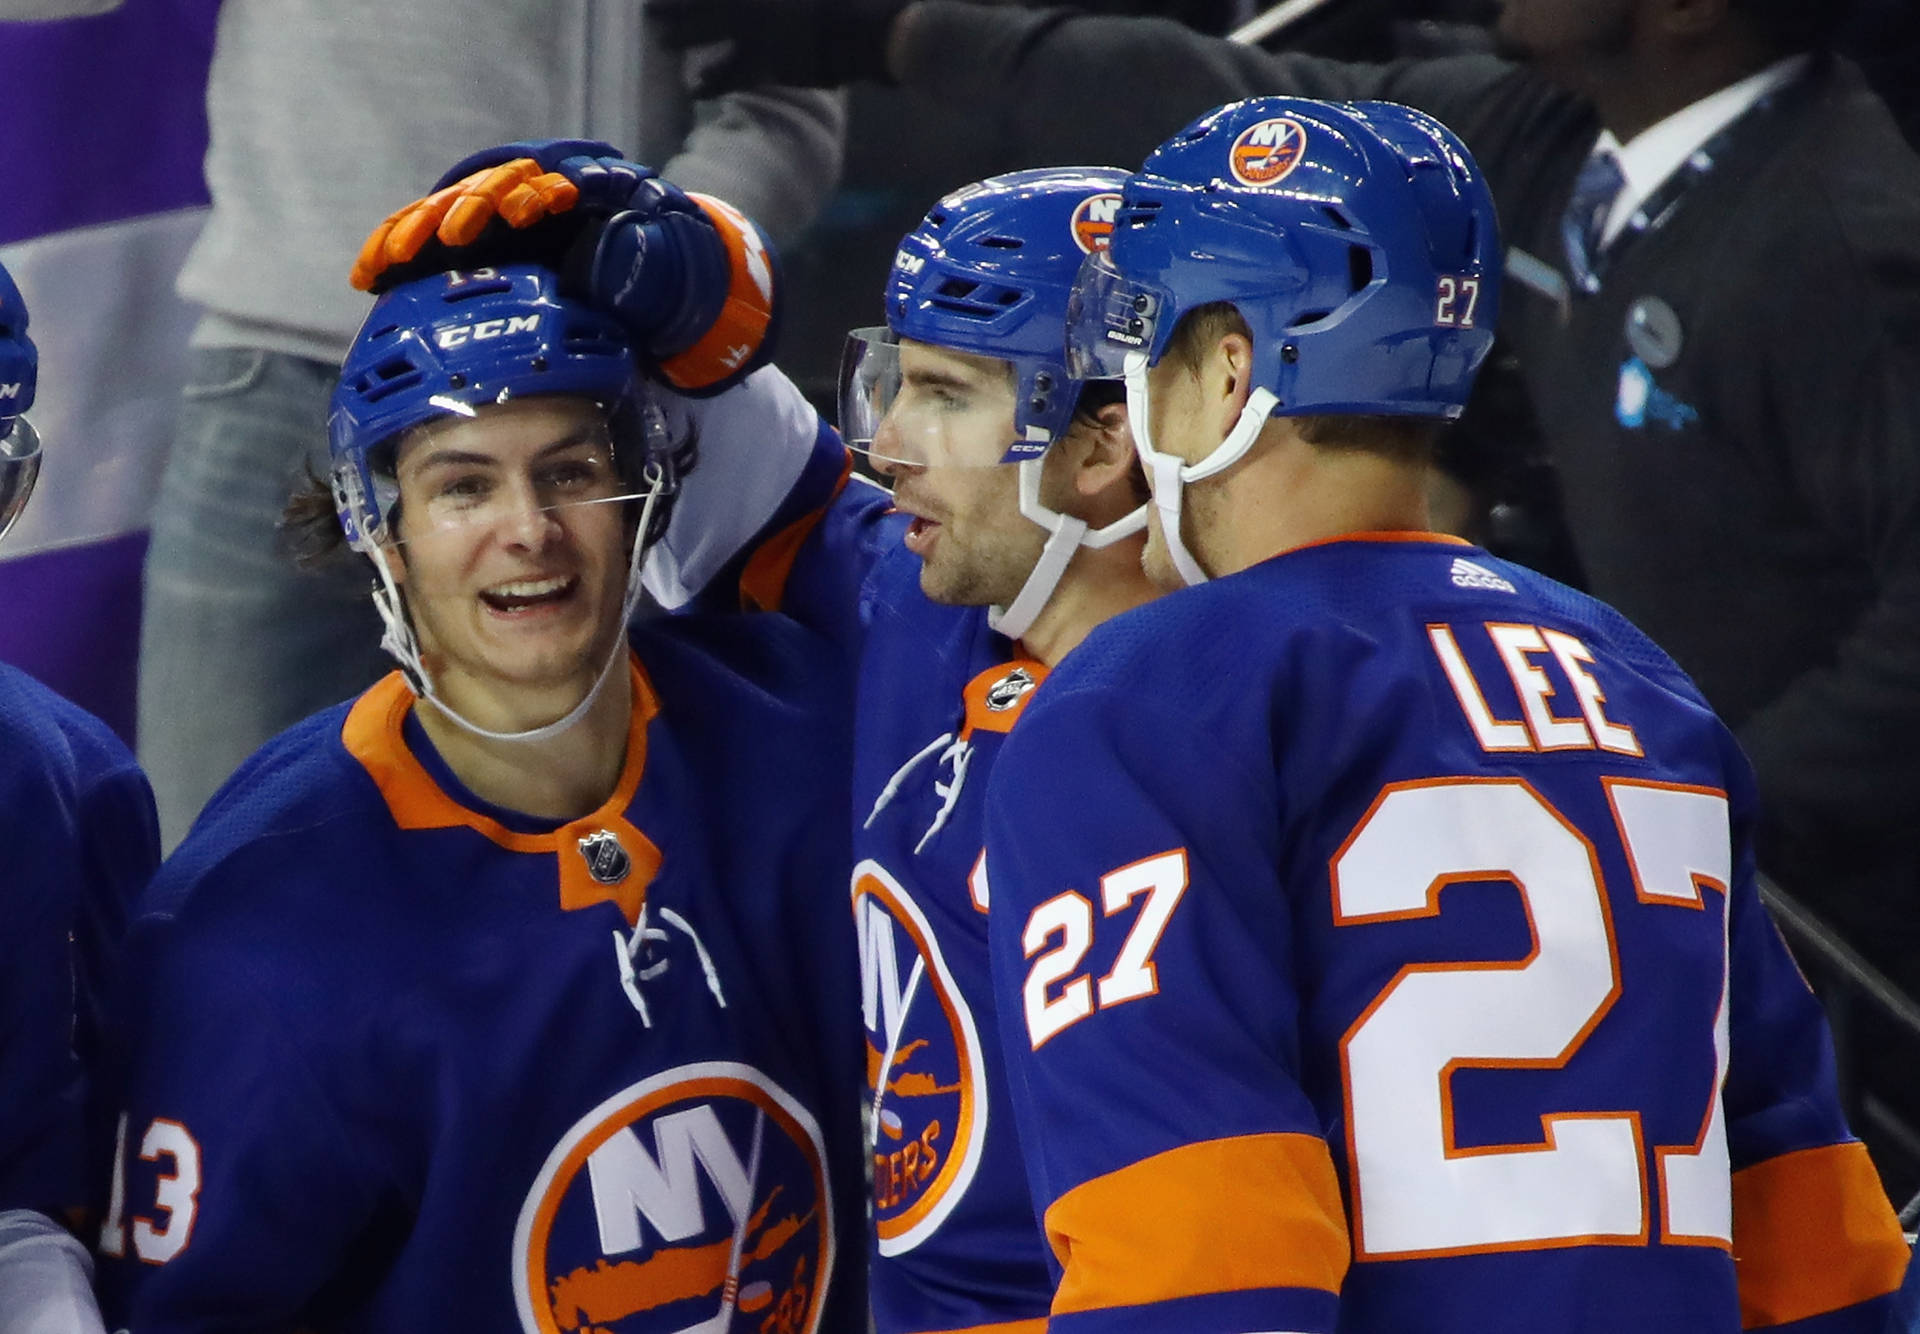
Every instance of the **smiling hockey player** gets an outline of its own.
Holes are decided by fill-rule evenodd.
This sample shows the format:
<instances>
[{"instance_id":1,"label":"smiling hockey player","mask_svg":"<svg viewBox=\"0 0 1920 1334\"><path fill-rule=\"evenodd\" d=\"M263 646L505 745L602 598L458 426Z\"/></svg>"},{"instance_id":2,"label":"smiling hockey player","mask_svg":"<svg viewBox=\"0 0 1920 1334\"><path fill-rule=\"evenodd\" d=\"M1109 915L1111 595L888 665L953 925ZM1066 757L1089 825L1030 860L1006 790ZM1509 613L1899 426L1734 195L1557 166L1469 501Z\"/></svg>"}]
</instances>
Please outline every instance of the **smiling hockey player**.
<instances>
[{"instance_id":1,"label":"smiling hockey player","mask_svg":"<svg viewBox=\"0 0 1920 1334\"><path fill-rule=\"evenodd\" d=\"M164 868L134 928L132 980L118 1013L127 1088L102 1249L107 1309L131 1330L575 1331L863 1330L854 952L844 923L846 690L814 637L778 617L687 619L630 630L642 564L692 457L686 420L668 425L639 381L628 331L558 292L551 272L525 266L423 276L379 300L347 359L331 417L333 488L308 515L370 562L398 671L359 698L288 731L242 767Z\"/></svg>"}]
</instances>

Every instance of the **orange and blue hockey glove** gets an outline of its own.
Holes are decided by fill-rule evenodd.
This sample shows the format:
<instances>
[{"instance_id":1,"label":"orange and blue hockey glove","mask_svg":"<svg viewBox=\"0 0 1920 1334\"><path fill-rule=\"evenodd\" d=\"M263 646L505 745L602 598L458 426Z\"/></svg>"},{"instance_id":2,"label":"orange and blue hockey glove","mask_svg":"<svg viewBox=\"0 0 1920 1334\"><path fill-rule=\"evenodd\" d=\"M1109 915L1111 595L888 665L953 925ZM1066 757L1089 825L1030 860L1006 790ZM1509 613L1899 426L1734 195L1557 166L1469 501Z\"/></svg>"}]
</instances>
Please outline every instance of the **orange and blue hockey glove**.
<instances>
[{"instance_id":1,"label":"orange and blue hockey glove","mask_svg":"<svg viewBox=\"0 0 1920 1334\"><path fill-rule=\"evenodd\" d=\"M691 394L717 393L772 358L780 286L774 254L753 223L720 200L685 194L602 142L573 140L512 143L471 155L446 173L427 196L395 212L370 235L352 272L353 286L375 292L429 273L508 263L541 263L560 272L563 289L608 311L627 328L645 362L668 385Z\"/></svg>"}]
</instances>

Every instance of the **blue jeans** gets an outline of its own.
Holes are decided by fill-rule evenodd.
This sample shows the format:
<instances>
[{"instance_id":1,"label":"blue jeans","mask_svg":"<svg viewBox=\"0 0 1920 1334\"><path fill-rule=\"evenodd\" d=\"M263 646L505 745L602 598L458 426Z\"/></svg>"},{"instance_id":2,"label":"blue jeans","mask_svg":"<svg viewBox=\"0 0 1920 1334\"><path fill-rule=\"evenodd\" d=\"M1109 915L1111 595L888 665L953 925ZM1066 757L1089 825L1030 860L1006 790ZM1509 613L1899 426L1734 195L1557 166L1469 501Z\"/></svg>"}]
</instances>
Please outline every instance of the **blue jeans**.
<instances>
[{"instance_id":1,"label":"blue jeans","mask_svg":"<svg viewBox=\"0 0 1920 1334\"><path fill-rule=\"evenodd\" d=\"M359 692L385 672L379 622L369 599L370 569L356 556L322 572L299 571L285 553L276 526L289 494L304 481L307 466L326 476L326 412L337 371L325 364L259 349L197 349L155 509L146 567L138 688L138 754L154 786L165 847L176 845L206 801L246 756L291 723Z\"/></svg>"}]
</instances>

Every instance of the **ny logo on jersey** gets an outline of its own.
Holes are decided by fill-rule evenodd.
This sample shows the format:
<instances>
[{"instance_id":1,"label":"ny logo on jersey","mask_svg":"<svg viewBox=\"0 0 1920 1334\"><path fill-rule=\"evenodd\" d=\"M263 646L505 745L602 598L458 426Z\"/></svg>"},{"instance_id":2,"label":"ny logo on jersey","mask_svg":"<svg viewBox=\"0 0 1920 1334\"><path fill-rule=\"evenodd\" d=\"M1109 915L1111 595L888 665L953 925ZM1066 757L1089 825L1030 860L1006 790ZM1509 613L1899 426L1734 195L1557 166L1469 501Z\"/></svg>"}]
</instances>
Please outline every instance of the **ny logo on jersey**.
<instances>
[{"instance_id":1,"label":"ny logo on jersey","mask_svg":"<svg viewBox=\"0 0 1920 1334\"><path fill-rule=\"evenodd\" d=\"M815 1330L833 1257L833 1224L820 1129L807 1111L762 1072L738 1063L711 1062L679 1067L625 1089L579 1121L550 1155L523 1206L515 1235L515 1297L524 1331L545 1334L590 1330L635 1334L686 1334L729 1328L736 1311L763 1330L792 1334Z\"/></svg>"},{"instance_id":2,"label":"ny logo on jersey","mask_svg":"<svg viewBox=\"0 0 1920 1334\"><path fill-rule=\"evenodd\" d=\"M854 871L853 898L861 969L863 1022L866 1027L874 1217L880 1253L891 1256L912 1250L936 1229L964 1194L977 1168L986 1125L985 1067L975 1022L949 971L929 923L898 882L876 862L866 860Z\"/></svg>"}]
</instances>

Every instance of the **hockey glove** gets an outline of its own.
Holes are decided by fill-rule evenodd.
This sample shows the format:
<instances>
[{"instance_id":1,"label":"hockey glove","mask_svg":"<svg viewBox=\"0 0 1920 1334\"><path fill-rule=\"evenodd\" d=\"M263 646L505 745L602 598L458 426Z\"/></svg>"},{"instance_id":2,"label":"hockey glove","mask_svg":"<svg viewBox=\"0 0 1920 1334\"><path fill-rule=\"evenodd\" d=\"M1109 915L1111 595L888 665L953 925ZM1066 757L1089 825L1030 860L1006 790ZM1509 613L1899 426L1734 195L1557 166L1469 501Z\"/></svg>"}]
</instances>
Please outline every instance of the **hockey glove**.
<instances>
[{"instance_id":1,"label":"hockey glove","mask_svg":"<svg viewBox=\"0 0 1920 1334\"><path fill-rule=\"evenodd\" d=\"M753 224L720 201L685 194L603 143L563 140L512 144L474 154L444 175L432 193L393 214L369 237L351 276L356 288L382 290L429 273L519 262L541 263L560 271L563 290L608 311L626 327L644 361L664 382L687 393L718 392L771 358L777 288L773 255Z\"/></svg>"},{"instance_id":2,"label":"hockey glove","mask_svg":"<svg viewBox=\"0 0 1920 1334\"><path fill-rule=\"evenodd\" d=\"M666 45L679 50L725 41L729 48L715 63L693 69L693 91L706 98L767 83L833 88L859 80L891 83L885 59L893 23L911 0L646 0L646 13Z\"/></svg>"},{"instance_id":3,"label":"hockey glove","mask_svg":"<svg viewBox=\"0 0 1920 1334\"><path fill-rule=\"evenodd\" d=\"M24 300L4 267L0 267L0 439L7 435L14 421L32 405L35 392L38 356L35 346L27 334L28 316Z\"/></svg>"}]
</instances>

